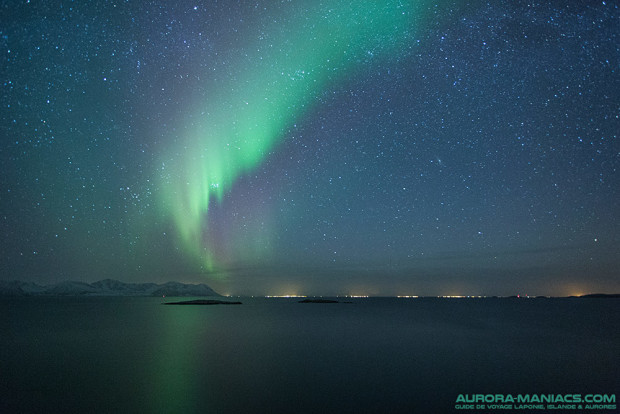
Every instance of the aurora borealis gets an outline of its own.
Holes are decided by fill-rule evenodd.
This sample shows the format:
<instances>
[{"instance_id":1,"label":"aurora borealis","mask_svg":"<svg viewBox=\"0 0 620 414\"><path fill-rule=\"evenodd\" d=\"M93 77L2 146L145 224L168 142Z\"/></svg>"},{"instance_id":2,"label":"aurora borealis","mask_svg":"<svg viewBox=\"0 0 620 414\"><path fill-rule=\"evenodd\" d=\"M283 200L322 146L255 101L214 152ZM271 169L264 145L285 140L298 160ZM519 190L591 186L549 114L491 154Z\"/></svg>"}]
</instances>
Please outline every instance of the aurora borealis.
<instances>
[{"instance_id":1,"label":"aurora borealis","mask_svg":"<svg viewBox=\"0 0 620 414\"><path fill-rule=\"evenodd\" d=\"M1 35L2 67L0 218L2 277L43 283L64 280L182 281L207 283L225 294L578 294L619 290L618 191L619 79L618 6L613 1L583 4L511 2L507 4L407 1L374 2L309 1L221 2L3 2Z\"/></svg>"},{"instance_id":2,"label":"aurora borealis","mask_svg":"<svg viewBox=\"0 0 620 414\"><path fill-rule=\"evenodd\" d=\"M313 105L312 101L328 84L346 76L351 67L366 54L381 54L400 46L400 40L416 26L412 17L417 15L413 2L390 1L384 2L365 1L352 4L345 2L334 2L310 4L303 14L295 15L281 24L270 24L258 40L244 45L249 52L233 58L232 66L237 69L232 81L214 85L205 105L196 116L198 125L189 131L187 138L178 143L180 156L172 172L178 180L167 178L164 185L165 199L171 208L184 249L202 259L207 270L213 270L212 248L208 245L218 241L209 239L208 220L208 208L213 199L221 203L224 192L228 192L239 176L253 170L271 151L284 135L285 129Z\"/></svg>"}]
</instances>

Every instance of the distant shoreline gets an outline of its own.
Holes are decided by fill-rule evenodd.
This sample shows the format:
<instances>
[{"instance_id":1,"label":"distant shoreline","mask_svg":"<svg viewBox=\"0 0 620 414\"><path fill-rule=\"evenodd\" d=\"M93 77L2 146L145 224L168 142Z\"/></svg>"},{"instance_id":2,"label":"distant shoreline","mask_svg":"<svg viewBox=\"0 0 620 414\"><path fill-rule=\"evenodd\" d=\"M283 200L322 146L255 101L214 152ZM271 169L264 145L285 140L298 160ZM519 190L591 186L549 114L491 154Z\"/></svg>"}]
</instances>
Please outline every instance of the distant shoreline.
<instances>
[{"instance_id":1,"label":"distant shoreline","mask_svg":"<svg viewBox=\"0 0 620 414\"><path fill-rule=\"evenodd\" d=\"M177 282L168 282L163 284L151 283L127 283L111 279L107 279L92 283L70 281L66 281L46 286L42 286L31 282L16 281L0 281L0 296L33 296L37 297L44 296L50 296L111 297L164 297L168 296L177 297L218 297L222 296L205 284L188 284Z\"/></svg>"},{"instance_id":2,"label":"distant shoreline","mask_svg":"<svg viewBox=\"0 0 620 414\"><path fill-rule=\"evenodd\" d=\"M461 295L457 296L417 295L372 296L336 295L282 296L238 295L223 296L205 284L188 284L177 282L170 282L162 284L150 283L127 283L110 279L106 279L92 283L67 281L45 286L23 281L6 281L0 280L0 297L161 297L181 297L254 298L277 299L300 299L320 303L328 298L347 300L357 299L362 300L370 298L392 298L417 300L440 299L511 299L515 300L530 299L615 299L620 298L620 293L609 294L597 293L574 296L547 296L543 295L531 296L512 295L508 296Z\"/></svg>"}]
</instances>

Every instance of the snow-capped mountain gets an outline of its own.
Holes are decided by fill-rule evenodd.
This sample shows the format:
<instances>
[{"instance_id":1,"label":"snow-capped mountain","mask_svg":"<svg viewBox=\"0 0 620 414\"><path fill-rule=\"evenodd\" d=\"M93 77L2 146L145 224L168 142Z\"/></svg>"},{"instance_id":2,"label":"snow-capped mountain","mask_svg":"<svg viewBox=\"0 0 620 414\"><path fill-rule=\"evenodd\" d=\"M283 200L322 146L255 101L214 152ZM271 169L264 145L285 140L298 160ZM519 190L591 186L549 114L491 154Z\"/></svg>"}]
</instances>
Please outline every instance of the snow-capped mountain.
<instances>
[{"instance_id":1,"label":"snow-capped mountain","mask_svg":"<svg viewBox=\"0 0 620 414\"><path fill-rule=\"evenodd\" d=\"M22 296L35 295L45 291L46 288L38 285L31 282L13 281L4 281L0 280L0 295L9 296Z\"/></svg>"},{"instance_id":2,"label":"snow-capped mountain","mask_svg":"<svg viewBox=\"0 0 620 414\"><path fill-rule=\"evenodd\" d=\"M47 287L45 291L41 294L50 295L55 295L59 296L70 295L82 295L91 294L97 292L98 289L87 283L71 281L65 281Z\"/></svg>"},{"instance_id":3,"label":"snow-capped mountain","mask_svg":"<svg viewBox=\"0 0 620 414\"><path fill-rule=\"evenodd\" d=\"M106 279L90 284L99 290L100 295L121 296L151 296L152 292L158 289L160 285L153 283L126 283L110 279Z\"/></svg>"},{"instance_id":4,"label":"snow-capped mountain","mask_svg":"<svg viewBox=\"0 0 620 414\"><path fill-rule=\"evenodd\" d=\"M164 284L148 283L127 283L110 279L105 279L91 284L83 282L68 281L46 286L41 286L30 282L16 281L0 281L0 296L221 296L207 285L203 284L187 284L176 282L169 282Z\"/></svg>"}]
</instances>

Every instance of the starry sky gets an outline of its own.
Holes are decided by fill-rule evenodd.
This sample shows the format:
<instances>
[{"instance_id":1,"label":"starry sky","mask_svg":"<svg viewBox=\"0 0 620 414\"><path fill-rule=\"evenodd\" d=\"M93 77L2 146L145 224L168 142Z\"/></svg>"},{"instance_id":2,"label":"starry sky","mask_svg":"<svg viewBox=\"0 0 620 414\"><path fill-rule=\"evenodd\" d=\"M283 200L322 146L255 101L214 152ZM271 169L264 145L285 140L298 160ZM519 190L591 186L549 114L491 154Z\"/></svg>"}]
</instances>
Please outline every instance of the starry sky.
<instances>
[{"instance_id":1,"label":"starry sky","mask_svg":"<svg viewBox=\"0 0 620 414\"><path fill-rule=\"evenodd\" d=\"M109 277L127 282L205 282L223 294L510 295L558 295L620 292L619 186L620 146L619 10L617 1L549 2L309 1L32 1L1 1L0 214L0 277L46 284L66 280L91 282Z\"/></svg>"}]
</instances>

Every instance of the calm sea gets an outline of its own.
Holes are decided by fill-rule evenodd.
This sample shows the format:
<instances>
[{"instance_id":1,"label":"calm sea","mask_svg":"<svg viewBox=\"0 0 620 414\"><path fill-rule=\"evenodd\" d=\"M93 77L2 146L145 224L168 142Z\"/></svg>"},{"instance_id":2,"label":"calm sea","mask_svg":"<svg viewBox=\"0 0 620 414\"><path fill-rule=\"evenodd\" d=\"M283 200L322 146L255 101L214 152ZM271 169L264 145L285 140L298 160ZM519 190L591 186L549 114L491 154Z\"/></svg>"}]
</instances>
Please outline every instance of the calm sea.
<instances>
[{"instance_id":1,"label":"calm sea","mask_svg":"<svg viewBox=\"0 0 620 414\"><path fill-rule=\"evenodd\" d=\"M385 298L352 299L352 304L300 304L294 299L241 299L243 306L161 306L161 298L90 298L3 298L0 304L0 412L237 413L424 413L453 411L458 394L620 393L620 379L620 301L616 299L407 299Z\"/></svg>"}]
</instances>

